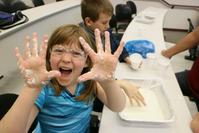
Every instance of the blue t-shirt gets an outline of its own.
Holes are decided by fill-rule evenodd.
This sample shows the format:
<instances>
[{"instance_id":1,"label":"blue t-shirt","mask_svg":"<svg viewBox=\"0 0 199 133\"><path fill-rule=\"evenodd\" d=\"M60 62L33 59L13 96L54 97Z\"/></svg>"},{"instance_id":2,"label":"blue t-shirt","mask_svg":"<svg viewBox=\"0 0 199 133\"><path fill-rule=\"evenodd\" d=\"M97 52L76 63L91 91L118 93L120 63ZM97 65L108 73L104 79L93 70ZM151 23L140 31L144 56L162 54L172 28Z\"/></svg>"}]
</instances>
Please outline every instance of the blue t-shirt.
<instances>
[{"instance_id":1,"label":"blue t-shirt","mask_svg":"<svg viewBox=\"0 0 199 133\"><path fill-rule=\"evenodd\" d=\"M83 84L81 83L82 84L78 84L74 96L70 94L67 90L63 90L59 96L55 96L55 92L51 85L46 85L42 90L35 102L36 105L40 111L38 115L38 119L39 123L35 131L35 133L84 133L88 132L90 121L90 114L92 110L93 102L87 103L80 101L75 100L75 96L79 96L82 91L85 88Z\"/></svg>"}]
</instances>

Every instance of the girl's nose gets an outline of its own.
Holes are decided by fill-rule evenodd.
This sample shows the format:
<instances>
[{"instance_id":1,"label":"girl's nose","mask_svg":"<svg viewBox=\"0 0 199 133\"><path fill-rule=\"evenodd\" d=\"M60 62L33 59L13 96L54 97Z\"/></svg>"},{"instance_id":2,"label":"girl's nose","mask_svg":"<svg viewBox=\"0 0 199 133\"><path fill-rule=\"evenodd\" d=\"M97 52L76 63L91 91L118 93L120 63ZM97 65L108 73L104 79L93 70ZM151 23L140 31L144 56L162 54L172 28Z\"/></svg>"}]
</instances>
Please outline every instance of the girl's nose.
<instances>
[{"instance_id":1,"label":"girl's nose","mask_svg":"<svg viewBox=\"0 0 199 133\"><path fill-rule=\"evenodd\" d=\"M69 53L64 53L62 56L62 61L66 63L68 63L72 61L72 55Z\"/></svg>"}]
</instances>

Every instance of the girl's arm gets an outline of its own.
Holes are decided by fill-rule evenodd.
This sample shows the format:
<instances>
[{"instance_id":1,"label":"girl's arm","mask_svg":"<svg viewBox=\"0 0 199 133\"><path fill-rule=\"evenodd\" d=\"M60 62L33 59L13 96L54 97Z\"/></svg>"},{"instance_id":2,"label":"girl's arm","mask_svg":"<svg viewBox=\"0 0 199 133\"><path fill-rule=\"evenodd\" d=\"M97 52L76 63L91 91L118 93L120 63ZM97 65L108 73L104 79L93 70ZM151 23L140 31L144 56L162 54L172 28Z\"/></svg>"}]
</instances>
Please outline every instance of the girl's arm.
<instances>
[{"instance_id":1,"label":"girl's arm","mask_svg":"<svg viewBox=\"0 0 199 133\"><path fill-rule=\"evenodd\" d=\"M124 109L126 101L125 96L122 90L115 80L111 80L113 81L101 82L97 85L97 96L107 107L113 111L118 112L122 111Z\"/></svg>"},{"instance_id":2,"label":"girl's arm","mask_svg":"<svg viewBox=\"0 0 199 133\"><path fill-rule=\"evenodd\" d=\"M112 110L117 112L122 110L124 108L126 100L125 96L122 90L118 84L116 82L114 78L114 75L118 61L118 58L121 53L122 52L124 43L122 41L113 55L111 52L110 43L109 33L105 31L105 50L103 47L100 36L100 32L97 28L97 30L95 30L95 36L97 51L97 53L87 44L83 38L80 38L80 41L84 49L87 53L91 59L93 63L93 67L92 67L91 71L80 76L78 79L81 82L88 80L94 80L99 83L98 88L98 92L99 92L98 96L101 101L108 107Z\"/></svg>"},{"instance_id":3,"label":"girl's arm","mask_svg":"<svg viewBox=\"0 0 199 133\"><path fill-rule=\"evenodd\" d=\"M46 69L45 58L47 46L46 45L47 41L45 36L43 39L39 53L37 48L38 46L37 42L38 38L36 32L35 34L34 32L32 41L31 41L28 36L25 41L25 46L23 55L21 54L20 53L18 48L16 48L15 53L21 73L24 78L25 84L18 97L16 101L8 112L0 122L0 132L5 133L22 133L27 132L28 129L32 122L35 118L38 112L38 109L34 109L36 108L34 104L35 99L36 99L40 92L43 84L50 79L50 78L55 77L60 75L60 72L56 71L49 71L49 73ZM30 46L30 42L33 42L32 46Z\"/></svg>"},{"instance_id":4,"label":"girl's arm","mask_svg":"<svg viewBox=\"0 0 199 133\"><path fill-rule=\"evenodd\" d=\"M1 120L0 123L0 132L5 133L21 133L25 132L27 123L28 122L30 113L32 108L34 104L34 102L40 92L39 90L36 90L32 88L25 86L21 91L17 99L11 108Z\"/></svg>"},{"instance_id":5,"label":"girl's arm","mask_svg":"<svg viewBox=\"0 0 199 133\"><path fill-rule=\"evenodd\" d=\"M117 83L129 99L130 102L132 106L136 105L140 106L142 105L146 105L144 99L144 98L139 91L139 87L125 80L116 80L114 84ZM117 101L122 101L121 97L117 97L116 95L116 100L114 100L112 96L110 100L106 99L108 98L107 95L108 93L112 93L110 90L110 88L108 92L108 89L103 89L103 87L99 84L97 84L97 96L108 108L109 106L107 102L113 99L114 101L119 102ZM114 91L114 87L113 89L112 91ZM113 86L112 84L112 87L109 87L112 88ZM102 83L103 84L105 85L106 84ZM118 103L119 105L121 104L119 103ZM120 107L118 106L117 106L118 108ZM107 87L106 85L105 87Z\"/></svg>"}]
</instances>

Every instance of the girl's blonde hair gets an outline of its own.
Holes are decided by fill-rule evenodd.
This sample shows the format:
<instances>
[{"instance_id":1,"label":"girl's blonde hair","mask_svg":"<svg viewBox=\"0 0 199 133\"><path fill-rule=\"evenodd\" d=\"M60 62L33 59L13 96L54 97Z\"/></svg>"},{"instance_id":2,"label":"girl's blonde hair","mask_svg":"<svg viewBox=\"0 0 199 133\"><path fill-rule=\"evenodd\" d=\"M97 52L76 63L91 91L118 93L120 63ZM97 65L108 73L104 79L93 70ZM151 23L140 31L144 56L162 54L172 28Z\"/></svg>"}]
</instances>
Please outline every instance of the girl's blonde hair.
<instances>
[{"instance_id":1,"label":"girl's blonde hair","mask_svg":"<svg viewBox=\"0 0 199 133\"><path fill-rule=\"evenodd\" d=\"M80 36L84 38L85 40L95 52L96 50L96 49L95 45L92 45L87 34L84 30L84 29L77 25L73 25L72 24L68 25L65 25L58 28L54 31L49 40L48 43L47 51L46 56L46 67L48 71L52 70L51 66L50 65L50 59L51 49L52 49L54 45L59 44L72 45L77 44L77 47L80 47L83 51L83 49L79 41L79 38ZM89 80L89 81L84 82L85 86L85 91L84 91L77 97L75 98L78 100L88 101L95 92L95 94L97 93L96 89L96 85L95 81L93 81ZM64 88L63 85L62 87L54 77L51 81L51 85L55 88L56 95L59 95ZM88 72L91 68L93 64L92 63L89 57L88 57L86 62L88 66L85 68L83 70L81 74Z\"/></svg>"}]
</instances>

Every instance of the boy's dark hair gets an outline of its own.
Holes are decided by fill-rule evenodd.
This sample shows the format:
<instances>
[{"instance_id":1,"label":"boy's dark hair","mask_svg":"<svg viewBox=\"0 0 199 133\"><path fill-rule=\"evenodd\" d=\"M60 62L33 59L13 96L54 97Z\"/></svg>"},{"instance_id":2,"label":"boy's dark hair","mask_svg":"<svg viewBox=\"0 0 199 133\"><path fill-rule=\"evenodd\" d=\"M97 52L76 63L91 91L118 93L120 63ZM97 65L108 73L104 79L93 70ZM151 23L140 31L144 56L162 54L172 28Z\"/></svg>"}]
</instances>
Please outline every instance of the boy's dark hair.
<instances>
[{"instance_id":1,"label":"boy's dark hair","mask_svg":"<svg viewBox=\"0 0 199 133\"><path fill-rule=\"evenodd\" d=\"M112 16L113 14L113 7L110 1L108 0L82 0L81 3L81 15L83 20L85 20L86 17L89 17L92 21L96 22L95 21L99 19L99 17L100 13L104 13L109 15Z\"/></svg>"}]
</instances>

